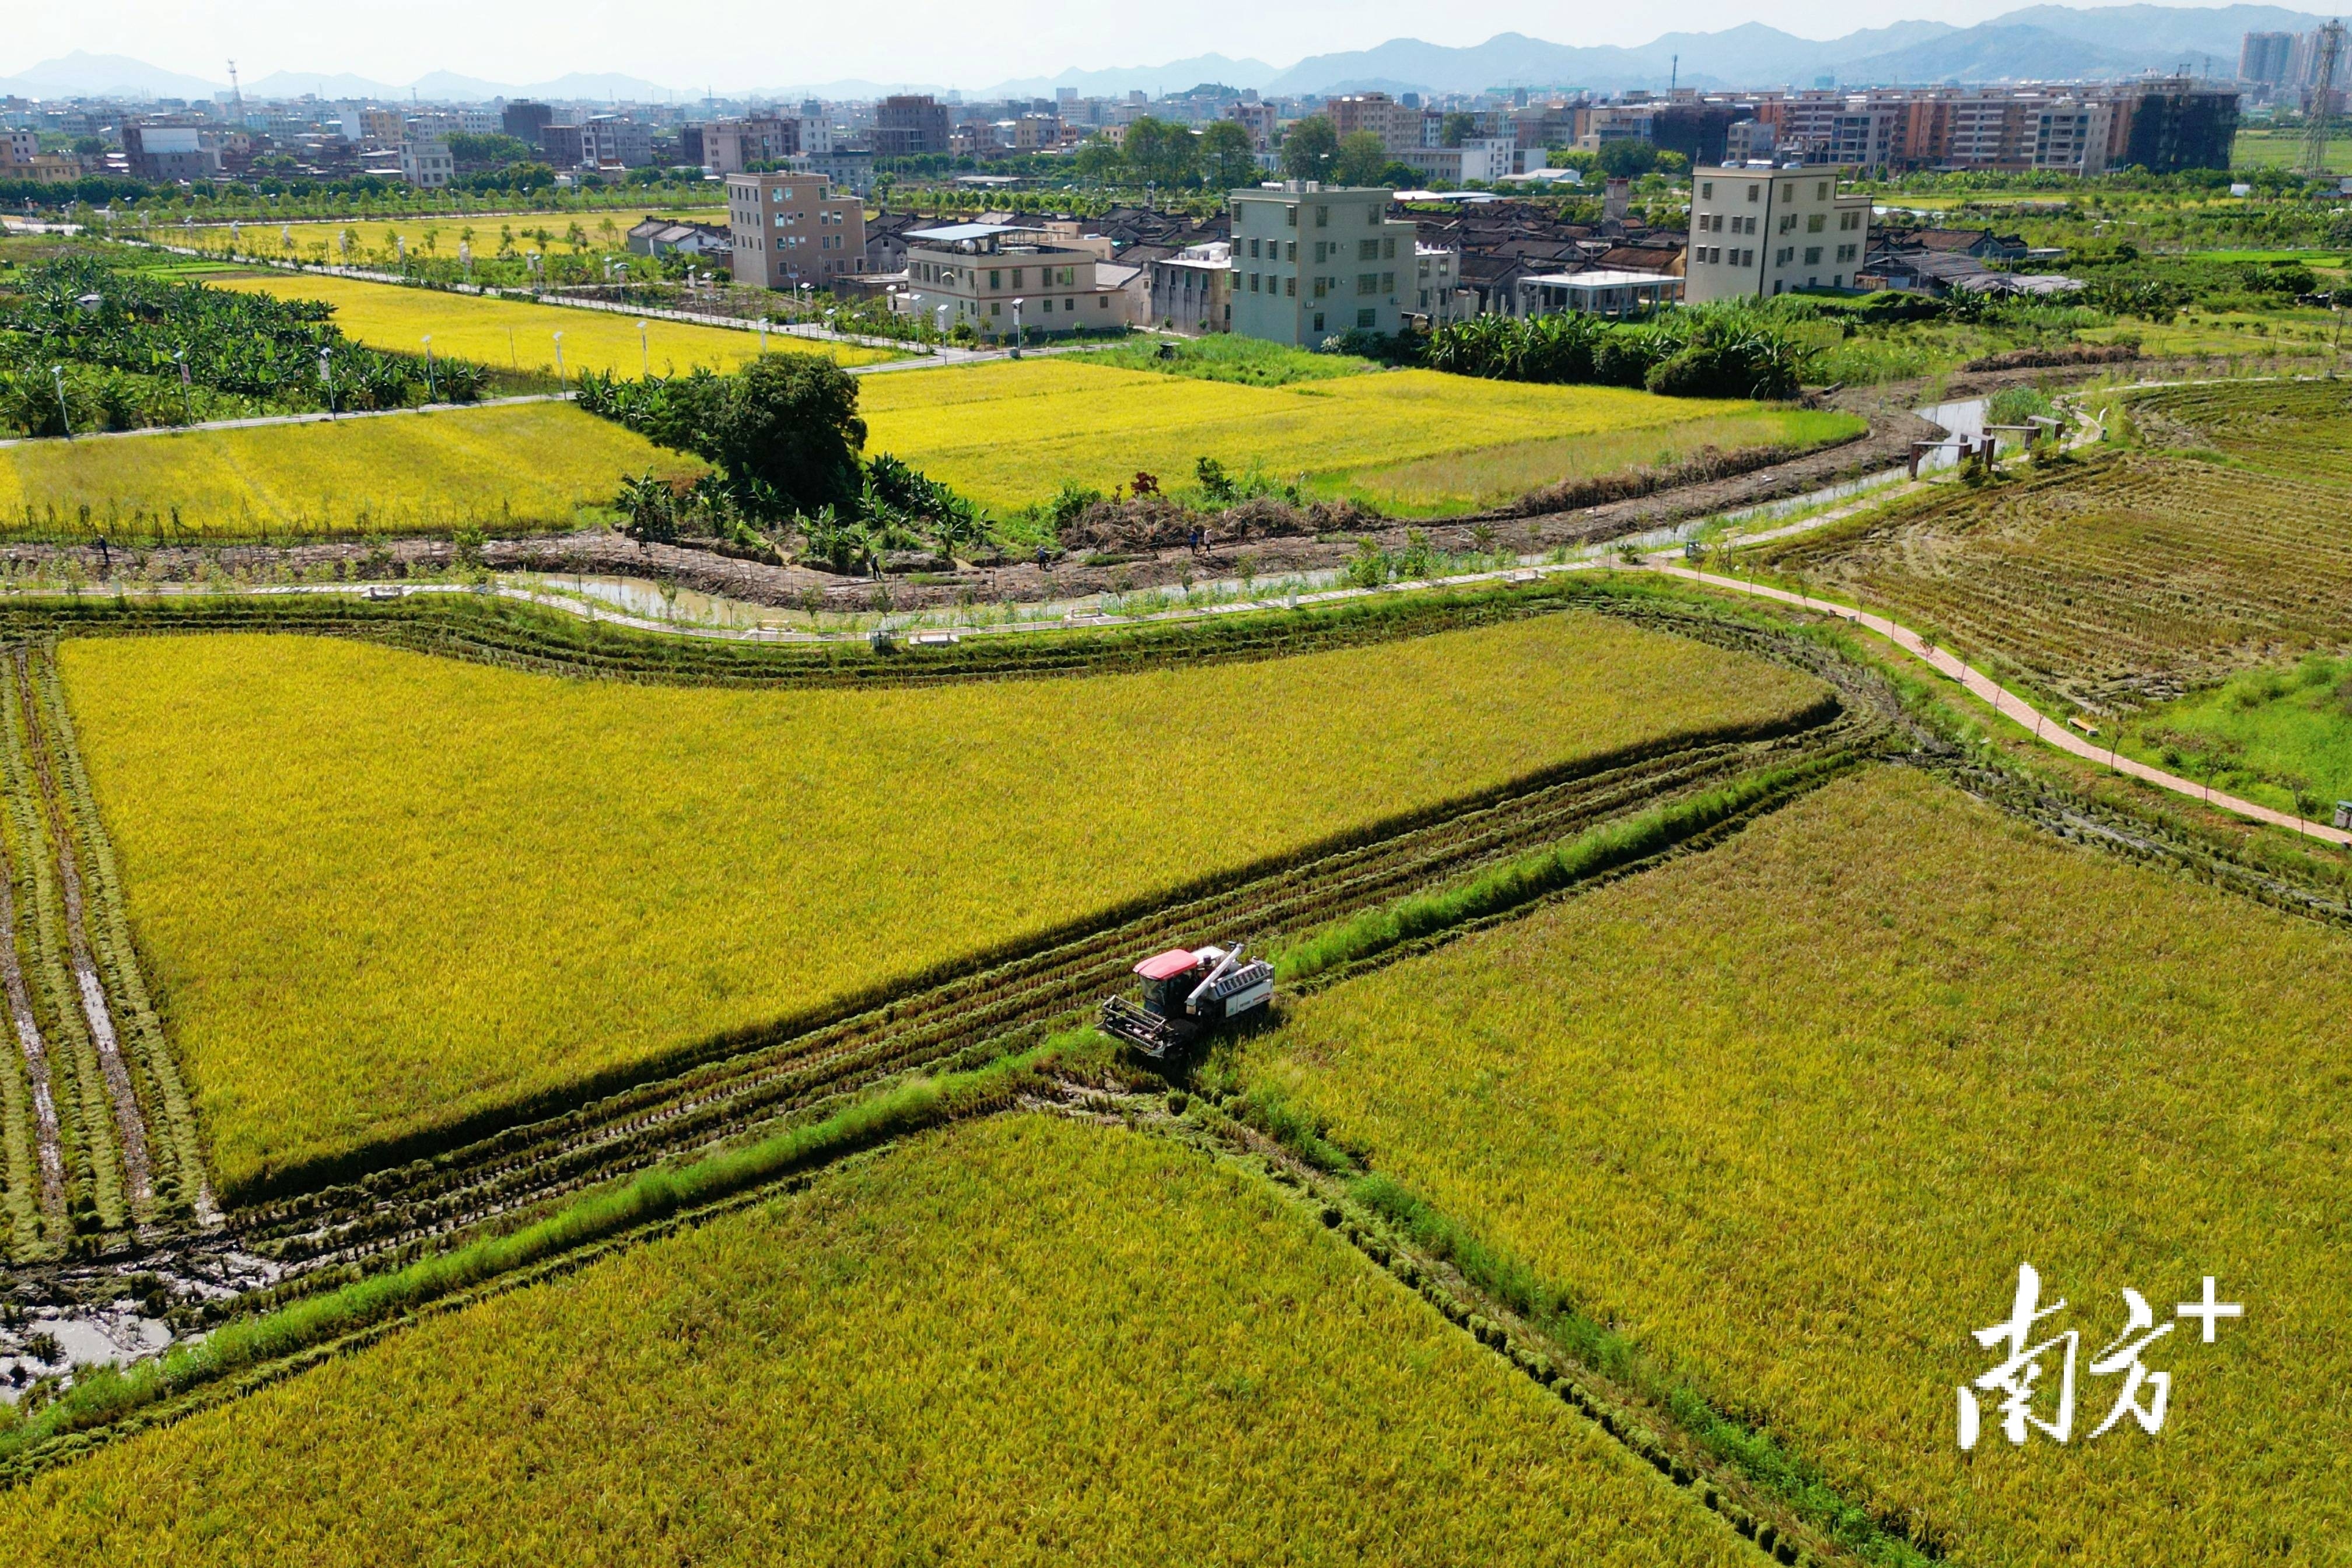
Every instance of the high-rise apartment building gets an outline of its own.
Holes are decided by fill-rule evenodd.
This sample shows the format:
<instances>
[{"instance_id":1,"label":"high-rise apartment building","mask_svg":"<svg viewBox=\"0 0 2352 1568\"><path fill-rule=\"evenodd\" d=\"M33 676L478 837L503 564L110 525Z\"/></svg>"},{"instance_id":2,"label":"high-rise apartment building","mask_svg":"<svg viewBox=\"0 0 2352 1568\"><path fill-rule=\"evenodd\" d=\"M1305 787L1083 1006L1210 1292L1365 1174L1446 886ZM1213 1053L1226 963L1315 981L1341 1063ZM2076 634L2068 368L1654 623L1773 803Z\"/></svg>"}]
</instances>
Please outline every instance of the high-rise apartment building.
<instances>
[{"instance_id":1,"label":"high-rise apartment building","mask_svg":"<svg viewBox=\"0 0 2352 1568\"><path fill-rule=\"evenodd\" d=\"M553 121L553 110L545 103L525 100L508 102L503 110L500 122L503 133L521 141L535 148L541 145L541 131Z\"/></svg>"},{"instance_id":2,"label":"high-rise apartment building","mask_svg":"<svg viewBox=\"0 0 2352 1568\"><path fill-rule=\"evenodd\" d=\"M1759 96L1753 131L1727 141L1751 152L1768 141L1776 161L1871 168L2063 172L2088 175L2137 164L2157 173L2229 165L2238 118L2238 94L2185 79L2150 79L2103 86L2042 85L1822 91Z\"/></svg>"},{"instance_id":3,"label":"high-rise apartment building","mask_svg":"<svg viewBox=\"0 0 2352 1568\"><path fill-rule=\"evenodd\" d=\"M1377 134L1392 155L1422 145L1423 112L1418 108L1410 108L1395 100L1388 93L1379 91L1338 96L1326 100L1323 111L1340 138L1363 131Z\"/></svg>"},{"instance_id":4,"label":"high-rise apartment building","mask_svg":"<svg viewBox=\"0 0 2352 1568\"><path fill-rule=\"evenodd\" d=\"M894 157L947 153L950 150L950 118L947 107L927 95L895 95L882 99L877 107L874 149L877 157Z\"/></svg>"},{"instance_id":5,"label":"high-rise apartment building","mask_svg":"<svg viewBox=\"0 0 2352 1568\"><path fill-rule=\"evenodd\" d=\"M2277 87L2286 81L2290 60L2296 40L2296 35L2285 32L2248 32L2243 37L2237 75L2242 82Z\"/></svg>"}]
</instances>

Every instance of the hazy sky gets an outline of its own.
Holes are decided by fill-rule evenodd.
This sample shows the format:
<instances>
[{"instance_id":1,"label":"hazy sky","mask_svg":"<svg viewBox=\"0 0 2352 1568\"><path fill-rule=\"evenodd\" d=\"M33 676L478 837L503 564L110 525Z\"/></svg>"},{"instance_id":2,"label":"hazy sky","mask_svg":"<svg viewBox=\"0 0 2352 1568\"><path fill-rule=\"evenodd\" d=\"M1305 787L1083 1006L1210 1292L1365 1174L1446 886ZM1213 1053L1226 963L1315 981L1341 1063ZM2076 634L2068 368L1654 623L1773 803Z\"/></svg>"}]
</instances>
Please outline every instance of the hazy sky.
<instances>
[{"instance_id":1,"label":"hazy sky","mask_svg":"<svg viewBox=\"0 0 2352 1568\"><path fill-rule=\"evenodd\" d=\"M572 71L622 71L677 88L736 88L858 78L982 88L1009 78L1171 60L1212 52L1286 65L1307 55L1362 47L1402 35L1457 46L1511 30L1569 44L1641 44L1667 30L1715 30L1753 18L1814 38L1916 16L1968 25L2013 8L2021 0L1904 0L1871 15L1796 0L1688 0L1667 5L1566 5L1519 0L1433 8L1423 0L1185 0L1178 5L1073 4L1066 0L887 0L887 4L795 5L769 0L700 0L676 6L542 0L24 0L0 36L0 77L76 48L130 57L218 81L230 57L248 81L278 70L348 71L397 85L440 68L503 82L543 80Z\"/></svg>"}]
</instances>

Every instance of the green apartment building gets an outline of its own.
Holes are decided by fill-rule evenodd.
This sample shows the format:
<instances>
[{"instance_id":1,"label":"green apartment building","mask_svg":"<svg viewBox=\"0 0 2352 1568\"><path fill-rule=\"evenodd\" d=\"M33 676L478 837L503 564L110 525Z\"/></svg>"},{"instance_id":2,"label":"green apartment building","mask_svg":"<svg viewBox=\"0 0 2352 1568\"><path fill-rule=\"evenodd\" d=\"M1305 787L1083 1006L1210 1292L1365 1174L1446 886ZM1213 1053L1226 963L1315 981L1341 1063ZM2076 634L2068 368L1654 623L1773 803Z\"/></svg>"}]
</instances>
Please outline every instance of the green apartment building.
<instances>
[{"instance_id":1,"label":"green apartment building","mask_svg":"<svg viewBox=\"0 0 2352 1568\"><path fill-rule=\"evenodd\" d=\"M1310 181L1233 192L1232 331L1239 334L1297 346L1317 347L1327 338L1360 329L1392 333L1401 329L1405 300L1416 297L1419 285L1414 224L1387 217L1393 193L1384 188L1325 186Z\"/></svg>"}]
</instances>

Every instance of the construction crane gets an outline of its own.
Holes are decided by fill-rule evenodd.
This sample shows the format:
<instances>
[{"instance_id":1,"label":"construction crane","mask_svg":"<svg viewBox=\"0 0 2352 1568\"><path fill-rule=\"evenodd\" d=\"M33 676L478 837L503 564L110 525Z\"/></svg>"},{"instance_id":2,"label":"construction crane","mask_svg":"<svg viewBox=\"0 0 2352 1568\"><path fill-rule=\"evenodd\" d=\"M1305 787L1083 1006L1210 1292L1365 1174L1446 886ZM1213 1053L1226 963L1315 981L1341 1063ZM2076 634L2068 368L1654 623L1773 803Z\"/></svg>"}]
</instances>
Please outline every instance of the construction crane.
<instances>
[{"instance_id":1,"label":"construction crane","mask_svg":"<svg viewBox=\"0 0 2352 1568\"><path fill-rule=\"evenodd\" d=\"M1121 994L1104 998L1100 1012L1101 1028L1147 1057L1160 1060L1183 1050L1206 1034L1266 1006L1271 999L1275 971L1263 960L1244 961L1242 943L1229 949L1213 945L1198 949L1175 948L1138 963L1133 972L1143 982L1141 1006Z\"/></svg>"},{"instance_id":2,"label":"construction crane","mask_svg":"<svg viewBox=\"0 0 2352 1568\"><path fill-rule=\"evenodd\" d=\"M2314 83L2308 102L2302 170L2308 174L2328 174L2328 138L2337 77L2344 50L2346 29L2341 20L2332 20L2316 31Z\"/></svg>"}]
</instances>

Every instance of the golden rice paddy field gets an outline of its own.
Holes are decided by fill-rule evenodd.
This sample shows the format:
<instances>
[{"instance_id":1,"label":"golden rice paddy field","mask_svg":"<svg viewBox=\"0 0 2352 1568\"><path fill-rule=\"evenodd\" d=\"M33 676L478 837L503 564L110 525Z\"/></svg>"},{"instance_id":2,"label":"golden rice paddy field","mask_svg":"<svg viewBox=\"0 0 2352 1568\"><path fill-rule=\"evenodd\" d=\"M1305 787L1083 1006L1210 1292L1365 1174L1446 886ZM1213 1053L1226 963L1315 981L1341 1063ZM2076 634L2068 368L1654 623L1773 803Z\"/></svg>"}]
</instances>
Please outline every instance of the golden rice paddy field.
<instances>
[{"instance_id":1,"label":"golden rice paddy field","mask_svg":"<svg viewBox=\"0 0 2352 1568\"><path fill-rule=\"evenodd\" d=\"M1129 1132L1024 1115L955 1130L825 1175L814 1187L413 1329L220 1410L127 1440L0 1499L0 1536L53 1565L537 1561L589 1564L923 1563L1389 1563L1727 1568L1759 1559L1724 1523L1352 1252L1261 1179Z\"/></svg>"},{"instance_id":2,"label":"golden rice paddy field","mask_svg":"<svg viewBox=\"0 0 2352 1568\"><path fill-rule=\"evenodd\" d=\"M348 233L355 261L397 258L404 244L409 255L457 258L460 244L469 244L478 260L538 249L569 254L568 230L576 222L586 237L588 251L620 252L629 228L648 218L725 225L728 212L721 206L705 209L633 210L507 215L451 214L294 223L244 222L238 227L234 245L238 255L340 261L341 237ZM156 240L226 256L232 244L228 226L216 224L155 230Z\"/></svg>"},{"instance_id":3,"label":"golden rice paddy field","mask_svg":"<svg viewBox=\"0 0 2352 1568\"><path fill-rule=\"evenodd\" d=\"M59 659L101 813L117 845L131 916L213 1142L215 1174L229 1190L288 1162L340 1151L767 1021L1144 896L1574 759L1690 730L1779 717L1817 699L1809 677L1580 613L1261 664L939 689L762 692L579 683L337 641L252 636L68 641ZM1181 767L1169 765L1171 726L1184 736Z\"/></svg>"},{"instance_id":4,"label":"golden rice paddy field","mask_svg":"<svg viewBox=\"0 0 2352 1568\"><path fill-rule=\"evenodd\" d=\"M515 405L299 424L60 441L26 441L0 448L0 529L48 538L87 531L122 539L426 531L472 527L495 531L573 527L582 506L609 502L624 477L649 470L685 478L703 471L700 460L654 446L630 430L560 404Z\"/></svg>"},{"instance_id":5,"label":"golden rice paddy field","mask_svg":"<svg viewBox=\"0 0 2352 1568\"><path fill-rule=\"evenodd\" d=\"M1845 415L1767 408L1751 403L1673 398L1615 388L1542 386L1468 379L1423 371L1391 372L1265 387L1034 358L870 377L861 386L870 451L892 453L991 506L1009 510L1050 499L1066 481L1108 490L1149 471L1171 489L1190 483L1199 457L1213 458L1238 475L1258 469L1279 483L1303 478L1315 494L1357 496L1392 513L1436 513L1497 503L1559 479L1642 463L1674 463L1707 446L1812 445L1861 432L1862 422Z\"/></svg>"},{"instance_id":6,"label":"golden rice paddy field","mask_svg":"<svg viewBox=\"0 0 2352 1568\"><path fill-rule=\"evenodd\" d=\"M562 366L567 376L587 370L627 375L680 374L700 366L726 372L758 357L761 340L758 332L650 319L641 340L635 317L615 312L546 305L336 277L262 272L247 277L226 276L205 279L206 285L324 301L334 307L333 321L352 339L380 349L421 355L428 333L434 353L460 357L498 368L551 374L556 371L556 333L561 331ZM847 366L873 363L900 357L887 351L824 343L772 331L767 340L771 352L813 353Z\"/></svg>"},{"instance_id":7,"label":"golden rice paddy field","mask_svg":"<svg viewBox=\"0 0 2352 1568\"><path fill-rule=\"evenodd\" d=\"M2343 1021L2352 1010L2352 939L2212 890L2057 844L1917 773L1889 767L1834 785L1750 826L1735 841L1306 1000L1252 1059L1255 1081L1330 1118L1336 1138L1369 1149L1371 1165L1557 1281L1660 1367L1819 1462L1834 1488L1969 1564L2338 1563L2352 1508L2352 1318L2341 1173L2352 1136ZM2011 1446L1990 1393L1978 1448L1959 1450L1957 1392L2003 1359L1971 1335L2009 1318L2022 1263L2040 1271L2042 1307L2067 1302L2033 1337L2079 1333L2072 1439ZM2126 1329L2130 1288L2172 1329L2140 1358L2170 1379L2168 1411L2154 1436L2128 1415L2100 1437L2126 1380L2091 1366ZM2175 1305L2200 1300L2204 1276L2244 1311L2209 1344ZM2054 1421L2063 1354L2044 1358L2035 1415Z\"/></svg>"}]
</instances>

